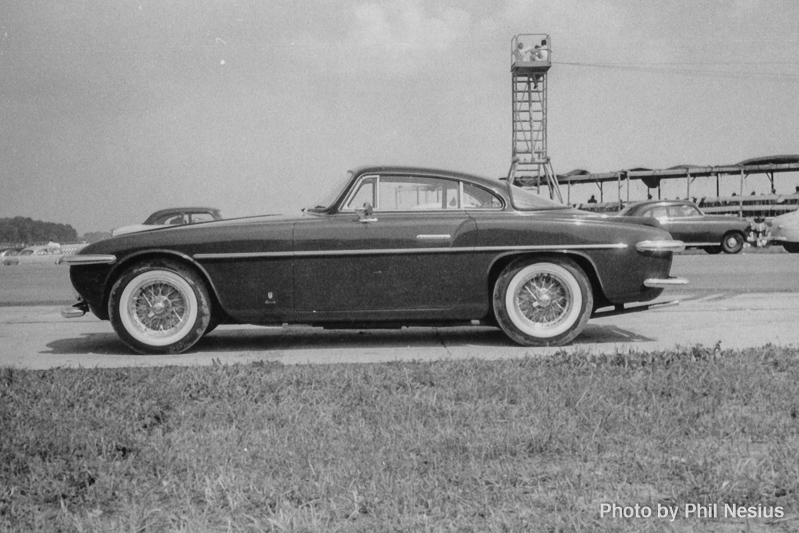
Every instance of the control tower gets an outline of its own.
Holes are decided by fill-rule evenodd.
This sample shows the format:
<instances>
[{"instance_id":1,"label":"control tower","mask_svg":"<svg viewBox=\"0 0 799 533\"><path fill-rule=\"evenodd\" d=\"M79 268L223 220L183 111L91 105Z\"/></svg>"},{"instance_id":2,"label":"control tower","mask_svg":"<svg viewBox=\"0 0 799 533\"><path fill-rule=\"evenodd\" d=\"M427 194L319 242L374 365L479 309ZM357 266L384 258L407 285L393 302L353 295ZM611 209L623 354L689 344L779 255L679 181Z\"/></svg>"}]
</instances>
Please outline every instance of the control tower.
<instances>
[{"instance_id":1,"label":"control tower","mask_svg":"<svg viewBox=\"0 0 799 533\"><path fill-rule=\"evenodd\" d=\"M529 188L535 188L540 191L541 186L549 187L549 198L562 202L562 196L547 151L547 100L548 72L551 67L551 40L548 34L520 34L513 37L511 45L512 101L512 162L509 178L514 184Z\"/></svg>"}]
</instances>

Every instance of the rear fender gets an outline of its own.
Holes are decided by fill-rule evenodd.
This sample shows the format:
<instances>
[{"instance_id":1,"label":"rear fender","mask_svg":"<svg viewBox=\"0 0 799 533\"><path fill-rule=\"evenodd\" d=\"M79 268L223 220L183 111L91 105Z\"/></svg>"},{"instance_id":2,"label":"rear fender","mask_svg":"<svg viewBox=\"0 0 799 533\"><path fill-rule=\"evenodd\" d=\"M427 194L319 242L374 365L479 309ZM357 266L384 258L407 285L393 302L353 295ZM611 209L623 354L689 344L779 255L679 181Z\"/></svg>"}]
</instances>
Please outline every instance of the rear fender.
<instances>
[{"instance_id":1,"label":"rear fender","mask_svg":"<svg viewBox=\"0 0 799 533\"><path fill-rule=\"evenodd\" d=\"M513 261L519 258L527 258L531 260L540 260L566 258L573 260L584 271L590 282L594 297L595 307L610 305L605 295L605 291L597 272L596 264L590 257L580 252L566 251L560 252L552 251L544 252L509 252L498 256L490 266L488 277L488 291L489 295L493 294L494 286L502 271ZM490 311L493 313L493 306Z\"/></svg>"}]
</instances>

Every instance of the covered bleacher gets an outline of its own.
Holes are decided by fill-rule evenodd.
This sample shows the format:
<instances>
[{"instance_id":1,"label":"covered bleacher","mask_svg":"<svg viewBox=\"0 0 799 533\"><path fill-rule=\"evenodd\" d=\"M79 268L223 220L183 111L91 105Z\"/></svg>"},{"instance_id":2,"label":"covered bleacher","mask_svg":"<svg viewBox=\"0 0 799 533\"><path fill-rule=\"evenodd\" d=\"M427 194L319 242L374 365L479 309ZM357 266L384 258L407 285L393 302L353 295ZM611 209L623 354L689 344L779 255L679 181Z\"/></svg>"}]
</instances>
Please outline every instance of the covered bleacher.
<instances>
[{"instance_id":1,"label":"covered bleacher","mask_svg":"<svg viewBox=\"0 0 799 533\"><path fill-rule=\"evenodd\" d=\"M599 197L596 201L576 204L582 209L598 212L615 212L630 203L647 199L630 197L630 180L640 180L645 184L652 197L659 198L662 180L685 180L685 191L683 197L694 201L707 213L732 214L748 218L761 217L772 217L799 208L799 179L793 178L792 191L784 194L776 194L774 174L799 172L799 155L778 155L745 160L735 164L718 166L680 165L665 169L631 168L612 172L594 173L581 169L558 175L558 181L565 190L565 201L571 204L572 187L591 185L596 186ZM770 184L770 190L761 194L745 194L746 178L753 175L766 175ZM691 191L692 184L698 179L715 179L716 196L699 196ZM719 195L721 180L737 180L738 192L728 196ZM606 195L605 187L611 184L615 185Z\"/></svg>"}]
</instances>

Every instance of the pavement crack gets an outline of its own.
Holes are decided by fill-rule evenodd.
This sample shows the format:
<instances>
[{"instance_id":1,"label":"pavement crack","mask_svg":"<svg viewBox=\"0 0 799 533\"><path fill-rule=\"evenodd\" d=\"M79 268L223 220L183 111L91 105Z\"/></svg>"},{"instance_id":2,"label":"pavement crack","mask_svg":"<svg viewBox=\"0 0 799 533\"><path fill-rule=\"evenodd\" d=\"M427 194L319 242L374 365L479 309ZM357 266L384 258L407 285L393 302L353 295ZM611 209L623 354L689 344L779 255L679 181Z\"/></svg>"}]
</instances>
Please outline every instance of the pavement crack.
<instances>
[{"instance_id":1,"label":"pavement crack","mask_svg":"<svg viewBox=\"0 0 799 533\"><path fill-rule=\"evenodd\" d=\"M437 337L441 345L445 350L447 354L449 357L453 357L453 355L449 348L446 344L443 336L441 333L439 328L434 328Z\"/></svg>"}]
</instances>

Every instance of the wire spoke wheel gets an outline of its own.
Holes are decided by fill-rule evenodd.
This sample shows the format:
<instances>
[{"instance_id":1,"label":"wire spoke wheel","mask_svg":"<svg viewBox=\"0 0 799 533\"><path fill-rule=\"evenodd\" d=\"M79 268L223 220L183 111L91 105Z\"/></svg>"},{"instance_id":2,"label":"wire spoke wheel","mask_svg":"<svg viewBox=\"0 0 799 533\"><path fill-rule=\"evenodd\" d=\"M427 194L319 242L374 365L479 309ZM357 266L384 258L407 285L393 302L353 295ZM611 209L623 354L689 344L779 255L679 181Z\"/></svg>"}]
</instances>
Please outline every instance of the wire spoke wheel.
<instances>
[{"instance_id":1,"label":"wire spoke wheel","mask_svg":"<svg viewBox=\"0 0 799 533\"><path fill-rule=\"evenodd\" d=\"M573 296L569 286L559 278L547 273L539 273L517 288L515 296L515 305L519 313L532 323L550 327L555 326L567 317L573 302Z\"/></svg>"},{"instance_id":2,"label":"wire spoke wheel","mask_svg":"<svg viewBox=\"0 0 799 533\"><path fill-rule=\"evenodd\" d=\"M144 284L138 287L128 302L128 312L138 329L147 334L161 337L171 335L188 321L191 309L188 296L180 287L168 282L158 281Z\"/></svg>"},{"instance_id":3,"label":"wire spoke wheel","mask_svg":"<svg viewBox=\"0 0 799 533\"><path fill-rule=\"evenodd\" d=\"M196 343L208 327L210 319L210 298L203 282L194 272L179 264L169 261L149 261L134 266L123 273L113 286L109 300L109 315L114 328L125 343L139 353L181 353Z\"/></svg>"},{"instance_id":4,"label":"wire spoke wheel","mask_svg":"<svg viewBox=\"0 0 799 533\"><path fill-rule=\"evenodd\" d=\"M566 257L544 261L518 260L510 264L498 278L494 291L494 309L499 325L512 340L523 345L559 345L567 343L582 331L593 308L593 296L590 284L582 269Z\"/></svg>"}]
</instances>

